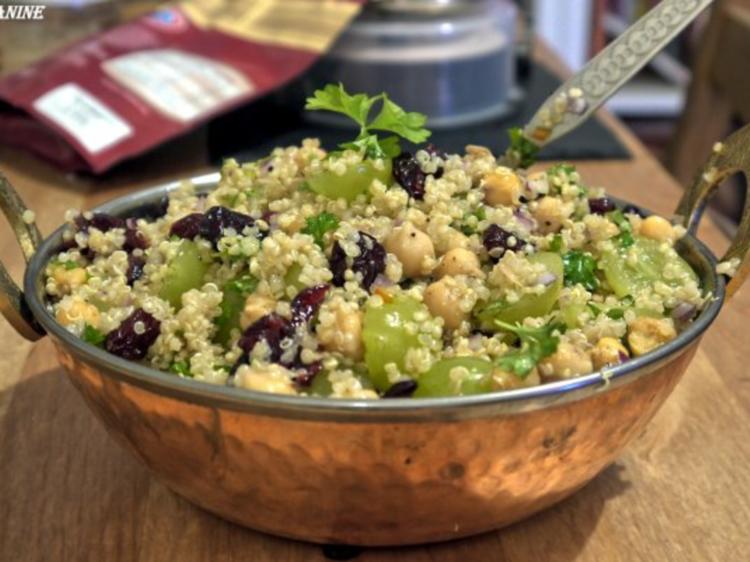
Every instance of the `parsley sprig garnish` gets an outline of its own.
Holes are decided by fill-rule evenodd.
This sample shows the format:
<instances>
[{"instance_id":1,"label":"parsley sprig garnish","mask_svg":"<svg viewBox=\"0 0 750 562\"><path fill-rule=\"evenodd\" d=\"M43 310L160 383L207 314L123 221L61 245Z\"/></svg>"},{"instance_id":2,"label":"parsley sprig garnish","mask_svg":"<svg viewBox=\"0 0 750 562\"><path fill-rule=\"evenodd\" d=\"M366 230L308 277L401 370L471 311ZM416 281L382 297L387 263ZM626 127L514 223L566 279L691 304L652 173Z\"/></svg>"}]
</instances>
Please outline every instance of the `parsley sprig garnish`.
<instances>
[{"instance_id":1,"label":"parsley sprig garnish","mask_svg":"<svg viewBox=\"0 0 750 562\"><path fill-rule=\"evenodd\" d=\"M502 330L516 335L520 340L520 348L511 351L496 360L496 364L502 369L513 373L524 380L541 360L556 352L559 342L559 334L565 332L565 325L561 323L551 323L538 328L531 328L518 325L512 325L495 319L495 325Z\"/></svg>"},{"instance_id":2,"label":"parsley sprig garnish","mask_svg":"<svg viewBox=\"0 0 750 562\"><path fill-rule=\"evenodd\" d=\"M313 96L307 99L305 109L314 111L323 110L342 114L352 119L360 128L360 132L354 141L339 145L343 149L351 149L364 152L365 156L371 159L397 157L401 152L400 139L405 139L413 143L422 143L431 135L430 131L424 128L428 117L420 113L406 111L395 103L384 93L372 97L365 94L348 94L342 84L335 85L329 84L324 89L315 91ZM378 102L381 108L371 120L370 116L374 107ZM375 131L394 133L382 139Z\"/></svg>"}]
</instances>

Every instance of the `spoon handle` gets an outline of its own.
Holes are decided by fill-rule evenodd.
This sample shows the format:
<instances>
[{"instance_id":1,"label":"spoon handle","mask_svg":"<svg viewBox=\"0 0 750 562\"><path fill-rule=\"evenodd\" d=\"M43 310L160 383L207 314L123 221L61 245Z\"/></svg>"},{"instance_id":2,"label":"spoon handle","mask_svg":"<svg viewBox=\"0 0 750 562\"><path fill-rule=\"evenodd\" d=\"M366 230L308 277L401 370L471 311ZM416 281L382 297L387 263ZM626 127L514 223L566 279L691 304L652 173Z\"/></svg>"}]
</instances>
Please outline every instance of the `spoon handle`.
<instances>
[{"instance_id":1,"label":"spoon handle","mask_svg":"<svg viewBox=\"0 0 750 562\"><path fill-rule=\"evenodd\" d=\"M585 67L562 85L547 99L524 129L524 135L540 147L566 134L581 124L626 82L653 58L681 31L701 13L714 0L663 0L637 21L589 62Z\"/></svg>"}]
</instances>

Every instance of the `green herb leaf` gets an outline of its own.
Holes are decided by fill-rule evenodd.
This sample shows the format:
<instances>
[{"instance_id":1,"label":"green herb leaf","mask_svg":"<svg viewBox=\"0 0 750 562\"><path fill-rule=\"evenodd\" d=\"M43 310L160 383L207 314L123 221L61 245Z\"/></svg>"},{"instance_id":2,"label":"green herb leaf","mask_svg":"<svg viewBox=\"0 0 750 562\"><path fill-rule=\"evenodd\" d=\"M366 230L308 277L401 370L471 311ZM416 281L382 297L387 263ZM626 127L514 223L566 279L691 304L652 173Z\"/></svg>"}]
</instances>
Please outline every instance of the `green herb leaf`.
<instances>
[{"instance_id":1,"label":"green herb leaf","mask_svg":"<svg viewBox=\"0 0 750 562\"><path fill-rule=\"evenodd\" d=\"M326 232L333 231L338 228L340 221L336 215L328 212L323 212L317 215L306 219L306 225L300 232L311 235L314 239L316 244L322 249L324 248L324 236Z\"/></svg>"},{"instance_id":2,"label":"green herb leaf","mask_svg":"<svg viewBox=\"0 0 750 562\"><path fill-rule=\"evenodd\" d=\"M169 370L174 373L180 375L187 377L192 378L192 373L190 372L189 365L187 361L175 361L170 365Z\"/></svg>"},{"instance_id":3,"label":"green herb leaf","mask_svg":"<svg viewBox=\"0 0 750 562\"><path fill-rule=\"evenodd\" d=\"M599 285L599 281L596 276L596 261L590 253L577 250L567 252L563 257L564 273L564 282L566 286L571 286L576 284L580 284L590 291L595 291Z\"/></svg>"},{"instance_id":4,"label":"green herb leaf","mask_svg":"<svg viewBox=\"0 0 750 562\"><path fill-rule=\"evenodd\" d=\"M481 221L486 219L486 210L483 206L479 206L477 209L470 213L466 214L460 224L460 229L465 235L469 236L476 233L476 229L474 225L467 222L471 217L476 217L477 222Z\"/></svg>"},{"instance_id":5,"label":"green herb leaf","mask_svg":"<svg viewBox=\"0 0 750 562\"><path fill-rule=\"evenodd\" d=\"M64 262L62 262L63 267L67 270L72 270L81 267L79 263L73 260L68 260Z\"/></svg>"},{"instance_id":6,"label":"green herb leaf","mask_svg":"<svg viewBox=\"0 0 750 562\"><path fill-rule=\"evenodd\" d=\"M632 246L635 242L632 232L632 226L629 220L628 220L620 209L616 209L615 211L608 213L608 217L618 226L620 233L614 240L621 248L626 248Z\"/></svg>"},{"instance_id":7,"label":"green herb leaf","mask_svg":"<svg viewBox=\"0 0 750 562\"><path fill-rule=\"evenodd\" d=\"M314 111L321 110L339 113L347 116L360 126L360 131L356 139L350 142L341 144L341 148L362 151L369 159L392 158L401 154L400 137L417 144L423 142L432 134L424 128L427 118L424 114L408 112L389 99L385 93L372 97L365 94L352 95L346 92L342 84L336 85L329 84L322 90L315 91L313 96L307 99L305 109ZM369 117L374 105L381 101L381 107L375 118L370 121ZM381 138L372 131L386 131L397 135Z\"/></svg>"},{"instance_id":8,"label":"green herb leaf","mask_svg":"<svg viewBox=\"0 0 750 562\"><path fill-rule=\"evenodd\" d=\"M310 110L324 110L339 113L348 116L358 124L362 129L366 127L367 120L373 105L382 96L370 97L365 94L359 94L351 95L346 92L344 87L340 82L339 86L331 84L326 85L323 90L316 90L312 97L307 98L305 109Z\"/></svg>"},{"instance_id":9,"label":"green herb leaf","mask_svg":"<svg viewBox=\"0 0 750 562\"><path fill-rule=\"evenodd\" d=\"M510 146L509 150L517 161L520 168L527 168L533 165L536 161L536 157L539 151L539 147L527 138L523 133L521 128L516 127L508 130L510 141Z\"/></svg>"},{"instance_id":10,"label":"green herb leaf","mask_svg":"<svg viewBox=\"0 0 750 562\"><path fill-rule=\"evenodd\" d=\"M563 247L563 240L562 235L558 233L554 235L552 240L549 246L550 251L560 253Z\"/></svg>"},{"instance_id":11,"label":"green herb leaf","mask_svg":"<svg viewBox=\"0 0 750 562\"><path fill-rule=\"evenodd\" d=\"M569 176L577 172L577 168L573 165L568 163L562 163L551 166L547 171L548 176L557 176L562 175Z\"/></svg>"},{"instance_id":12,"label":"green herb leaf","mask_svg":"<svg viewBox=\"0 0 750 562\"><path fill-rule=\"evenodd\" d=\"M606 313L608 317L614 320L619 320L623 318L624 316L624 310L620 308L611 308Z\"/></svg>"},{"instance_id":13,"label":"green herb leaf","mask_svg":"<svg viewBox=\"0 0 750 562\"><path fill-rule=\"evenodd\" d=\"M106 338L105 334L96 328L88 324L85 324L83 331L81 335L81 338L88 343L98 347L102 347Z\"/></svg>"},{"instance_id":14,"label":"green herb leaf","mask_svg":"<svg viewBox=\"0 0 750 562\"><path fill-rule=\"evenodd\" d=\"M551 323L538 328L527 328L520 325L513 325L498 320L494 323L501 329L518 336L521 344L520 348L509 352L498 359L495 363L501 368L512 373L524 379L541 360L556 352L559 342L559 333L564 333L566 328L564 323Z\"/></svg>"},{"instance_id":15,"label":"green herb leaf","mask_svg":"<svg viewBox=\"0 0 750 562\"><path fill-rule=\"evenodd\" d=\"M383 103L379 113L372 122L367 125L367 130L376 130L392 132L416 144L424 142L431 135L430 131L424 128L427 118L425 115L415 112L407 112L388 98L387 94L382 94Z\"/></svg>"}]
</instances>

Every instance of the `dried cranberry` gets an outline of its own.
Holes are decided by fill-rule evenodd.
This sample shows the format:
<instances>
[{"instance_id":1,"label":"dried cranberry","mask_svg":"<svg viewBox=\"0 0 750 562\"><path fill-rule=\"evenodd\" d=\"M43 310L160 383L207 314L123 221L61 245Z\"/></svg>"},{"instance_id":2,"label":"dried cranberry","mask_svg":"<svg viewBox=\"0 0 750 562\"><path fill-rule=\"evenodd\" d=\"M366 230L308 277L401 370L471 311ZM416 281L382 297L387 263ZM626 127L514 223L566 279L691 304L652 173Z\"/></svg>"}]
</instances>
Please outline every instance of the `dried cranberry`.
<instances>
[{"instance_id":1,"label":"dried cranberry","mask_svg":"<svg viewBox=\"0 0 750 562\"><path fill-rule=\"evenodd\" d=\"M169 232L170 236L176 236L183 239L193 239L201 234L201 227L204 217L203 213L193 213L183 217L172 224Z\"/></svg>"},{"instance_id":2,"label":"dried cranberry","mask_svg":"<svg viewBox=\"0 0 750 562\"><path fill-rule=\"evenodd\" d=\"M322 284L303 289L291 302L291 318L292 325L297 326L301 325L307 322L315 315L323 301L329 289L328 284Z\"/></svg>"},{"instance_id":3,"label":"dried cranberry","mask_svg":"<svg viewBox=\"0 0 750 562\"><path fill-rule=\"evenodd\" d=\"M245 228L254 224L254 219L247 215L233 211L225 207L216 206L211 208L206 212L203 220L200 226L200 235L207 240L211 241L215 246L222 237L227 229L233 229L237 234L241 234Z\"/></svg>"},{"instance_id":4,"label":"dried cranberry","mask_svg":"<svg viewBox=\"0 0 750 562\"><path fill-rule=\"evenodd\" d=\"M142 277L144 271L145 261L143 257L131 255L128 256L128 268L126 274L126 278L128 286L132 286L136 281Z\"/></svg>"},{"instance_id":5,"label":"dried cranberry","mask_svg":"<svg viewBox=\"0 0 750 562\"><path fill-rule=\"evenodd\" d=\"M644 218L645 214L642 209L634 205L630 204L629 204L622 209L623 213L628 214L635 214Z\"/></svg>"},{"instance_id":6,"label":"dried cranberry","mask_svg":"<svg viewBox=\"0 0 750 562\"><path fill-rule=\"evenodd\" d=\"M387 391L383 394L383 398L406 398L411 397L418 387L417 381L409 379L398 382L389 387Z\"/></svg>"},{"instance_id":7,"label":"dried cranberry","mask_svg":"<svg viewBox=\"0 0 750 562\"><path fill-rule=\"evenodd\" d=\"M409 152L404 152L393 160L393 175L396 181L414 198L420 200L424 198L426 175L421 168L417 160Z\"/></svg>"},{"instance_id":8,"label":"dried cranberry","mask_svg":"<svg viewBox=\"0 0 750 562\"><path fill-rule=\"evenodd\" d=\"M119 217L118 217L104 213L94 213L91 218L87 218L82 214L77 217L74 222L79 231L85 232L92 227L104 232L108 231L115 228L125 228L125 220Z\"/></svg>"},{"instance_id":9,"label":"dried cranberry","mask_svg":"<svg viewBox=\"0 0 750 562\"><path fill-rule=\"evenodd\" d=\"M483 243L493 261L501 258L507 250L518 251L522 249L527 243L516 235L506 230L495 224L491 224L485 231L483 235Z\"/></svg>"},{"instance_id":10,"label":"dried cranberry","mask_svg":"<svg viewBox=\"0 0 750 562\"><path fill-rule=\"evenodd\" d=\"M606 196L601 198L593 198L588 200L589 208L592 213L600 215L604 215L609 212L614 211L616 207L614 201Z\"/></svg>"},{"instance_id":11,"label":"dried cranberry","mask_svg":"<svg viewBox=\"0 0 750 562\"><path fill-rule=\"evenodd\" d=\"M343 286L345 282L345 274L347 267L347 256L343 249L338 242L335 242L332 248L331 255L329 259L329 267L333 274L332 281L333 285L339 287Z\"/></svg>"},{"instance_id":12,"label":"dried cranberry","mask_svg":"<svg viewBox=\"0 0 750 562\"><path fill-rule=\"evenodd\" d=\"M141 309L137 309L122 322L119 327L108 334L105 340L105 349L111 353L128 360L138 360L145 357L149 348L156 340L160 332L160 322L149 313Z\"/></svg>"},{"instance_id":13,"label":"dried cranberry","mask_svg":"<svg viewBox=\"0 0 750 562\"><path fill-rule=\"evenodd\" d=\"M296 384L301 387L309 387L311 384L314 378L323 368L321 360L306 365L304 364L299 364L295 369L298 373L293 379Z\"/></svg>"},{"instance_id":14,"label":"dried cranberry","mask_svg":"<svg viewBox=\"0 0 750 562\"><path fill-rule=\"evenodd\" d=\"M294 330L289 320L275 313L271 313L259 319L254 323L248 327L238 342L239 347L248 354L251 353L256 344L264 339L270 350L270 360L276 362L280 360L284 351L281 346L282 341L292 336Z\"/></svg>"},{"instance_id":15,"label":"dried cranberry","mask_svg":"<svg viewBox=\"0 0 750 562\"><path fill-rule=\"evenodd\" d=\"M352 265L352 271L362 275L362 286L368 290L378 275L385 271L385 266L386 252L382 245L373 237L363 232L359 232L359 236L358 245L360 252L358 256L354 258Z\"/></svg>"},{"instance_id":16,"label":"dried cranberry","mask_svg":"<svg viewBox=\"0 0 750 562\"><path fill-rule=\"evenodd\" d=\"M363 287L368 290L378 275L385 271L386 252L382 245L373 237L366 233L359 231L358 240L359 255L352 260L351 268L353 272L361 274ZM343 286L345 279L345 272L347 268L347 256L337 241L333 247L329 262L329 266L333 274L332 283L337 287Z\"/></svg>"},{"instance_id":17,"label":"dried cranberry","mask_svg":"<svg viewBox=\"0 0 750 562\"><path fill-rule=\"evenodd\" d=\"M135 219L128 218L126 219L125 242L123 248L126 252L131 252L135 249L146 249L149 245L148 241L144 235L137 228L137 224Z\"/></svg>"}]
</instances>

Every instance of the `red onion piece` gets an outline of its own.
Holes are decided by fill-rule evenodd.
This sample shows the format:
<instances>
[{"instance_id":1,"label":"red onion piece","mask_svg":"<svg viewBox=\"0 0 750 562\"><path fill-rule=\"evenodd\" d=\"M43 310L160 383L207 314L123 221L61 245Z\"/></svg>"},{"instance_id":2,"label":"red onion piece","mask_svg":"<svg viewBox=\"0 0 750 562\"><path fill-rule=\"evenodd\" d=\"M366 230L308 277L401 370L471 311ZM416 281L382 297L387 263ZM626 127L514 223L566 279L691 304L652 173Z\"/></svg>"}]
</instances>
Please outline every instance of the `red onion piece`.
<instances>
[{"instance_id":1,"label":"red onion piece","mask_svg":"<svg viewBox=\"0 0 750 562\"><path fill-rule=\"evenodd\" d=\"M521 227L528 232L534 231L535 226L535 220L530 216L520 209L518 209L514 212L514 216Z\"/></svg>"},{"instance_id":2,"label":"red onion piece","mask_svg":"<svg viewBox=\"0 0 750 562\"><path fill-rule=\"evenodd\" d=\"M686 323L690 321L694 315L696 311L696 307L689 303L681 302L673 309L671 315L674 320L682 323Z\"/></svg>"},{"instance_id":3,"label":"red onion piece","mask_svg":"<svg viewBox=\"0 0 750 562\"><path fill-rule=\"evenodd\" d=\"M557 276L554 273L549 272L542 274L539 278L537 282L545 286L548 286L552 284L557 280Z\"/></svg>"}]
</instances>

